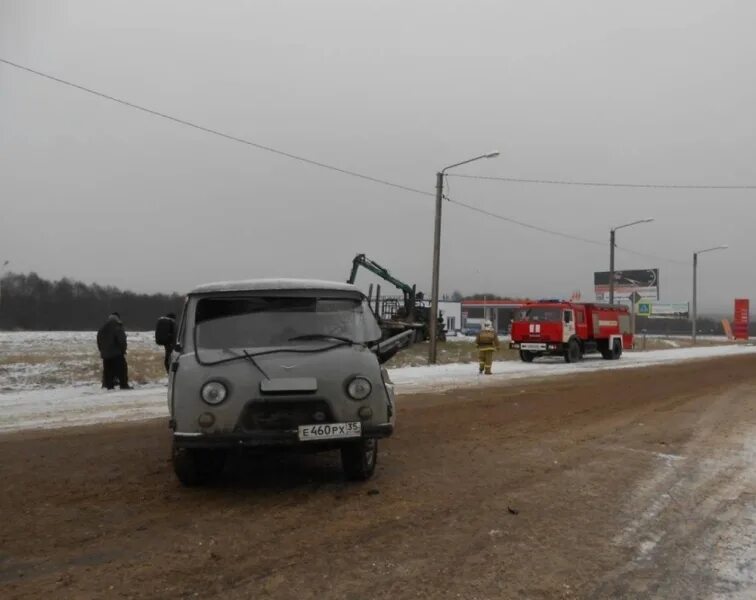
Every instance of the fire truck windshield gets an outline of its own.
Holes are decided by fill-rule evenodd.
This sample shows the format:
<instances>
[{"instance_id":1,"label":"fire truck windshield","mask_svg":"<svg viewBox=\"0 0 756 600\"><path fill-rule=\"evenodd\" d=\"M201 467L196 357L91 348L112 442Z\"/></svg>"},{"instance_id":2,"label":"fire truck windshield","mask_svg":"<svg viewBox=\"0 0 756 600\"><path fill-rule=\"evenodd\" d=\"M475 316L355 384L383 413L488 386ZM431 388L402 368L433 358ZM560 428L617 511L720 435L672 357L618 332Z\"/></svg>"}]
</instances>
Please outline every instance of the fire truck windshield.
<instances>
[{"instance_id":1,"label":"fire truck windshield","mask_svg":"<svg viewBox=\"0 0 756 600\"><path fill-rule=\"evenodd\" d=\"M532 307L534 308L523 309L518 316L518 320L524 321L543 322L560 322L562 318L562 313L561 309L553 307Z\"/></svg>"}]
</instances>

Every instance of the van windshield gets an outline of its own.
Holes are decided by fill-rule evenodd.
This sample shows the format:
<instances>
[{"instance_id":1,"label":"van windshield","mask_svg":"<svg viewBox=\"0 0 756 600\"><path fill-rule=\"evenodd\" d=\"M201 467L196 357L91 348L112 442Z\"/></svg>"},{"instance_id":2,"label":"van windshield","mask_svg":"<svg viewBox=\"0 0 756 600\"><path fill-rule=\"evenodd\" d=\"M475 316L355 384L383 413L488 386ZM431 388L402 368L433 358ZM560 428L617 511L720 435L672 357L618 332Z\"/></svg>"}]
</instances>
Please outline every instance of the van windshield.
<instances>
[{"instance_id":1,"label":"van windshield","mask_svg":"<svg viewBox=\"0 0 756 600\"><path fill-rule=\"evenodd\" d=\"M559 322L562 318L562 311L560 308L552 307L532 307L534 308L523 309L518 316L518 320L522 321L545 322Z\"/></svg>"},{"instance_id":2,"label":"van windshield","mask_svg":"<svg viewBox=\"0 0 756 600\"><path fill-rule=\"evenodd\" d=\"M195 338L196 350L244 350L278 348L306 344L328 344L333 342L327 336L335 336L358 343L377 341L381 335L380 329L366 302L356 298L332 298L256 296L252 297L228 297L202 298L197 303L195 311ZM309 341L291 339L306 335Z\"/></svg>"}]
</instances>

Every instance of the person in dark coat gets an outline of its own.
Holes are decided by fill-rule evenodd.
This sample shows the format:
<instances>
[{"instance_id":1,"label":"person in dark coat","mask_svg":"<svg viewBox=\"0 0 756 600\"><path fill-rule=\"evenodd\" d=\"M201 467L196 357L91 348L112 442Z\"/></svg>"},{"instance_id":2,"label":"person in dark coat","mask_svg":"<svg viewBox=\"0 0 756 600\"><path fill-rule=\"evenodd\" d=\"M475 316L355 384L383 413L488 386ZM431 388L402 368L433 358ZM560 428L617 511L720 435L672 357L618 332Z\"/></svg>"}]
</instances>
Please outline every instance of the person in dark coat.
<instances>
[{"instance_id":1,"label":"person in dark coat","mask_svg":"<svg viewBox=\"0 0 756 600\"><path fill-rule=\"evenodd\" d=\"M121 389L131 389L128 383L128 368L126 360L127 343L125 331L119 314L115 312L110 315L105 323L99 330L97 334L97 344L103 363L103 369L102 386L108 389L113 389L117 380Z\"/></svg>"},{"instance_id":2,"label":"person in dark coat","mask_svg":"<svg viewBox=\"0 0 756 600\"><path fill-rule=\"evenodd\" d=\"M164 347L164 365L167 373L169 372L171 355L175 347L176 341L176 317L175 313L169 313L159 318L156 327L155 339L157 344Z\"/></svg>"}]
</instances>

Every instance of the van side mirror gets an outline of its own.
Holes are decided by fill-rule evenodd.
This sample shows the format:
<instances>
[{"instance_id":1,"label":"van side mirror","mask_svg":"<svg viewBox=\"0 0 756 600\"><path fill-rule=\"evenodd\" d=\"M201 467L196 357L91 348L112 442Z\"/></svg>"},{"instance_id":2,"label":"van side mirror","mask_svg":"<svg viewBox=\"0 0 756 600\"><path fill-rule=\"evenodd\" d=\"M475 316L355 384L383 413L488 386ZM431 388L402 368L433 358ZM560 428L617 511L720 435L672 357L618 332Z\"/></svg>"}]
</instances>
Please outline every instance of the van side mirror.
<instances>
[{"instance_id":1,"label":"van side mirror","mask_svg":"<svg viewBox=\"0 0 756 600\"><path fill-rule=\"evenodd\" d=\"M571 320L572 314L569 312L565 312L564 315L564 322L566 323L570 323L572 319Z\"/></svg>"},{"instance_id":2,"label":"van side mirror","mask_svg":"<svg viewBox=\"0 0 756 600\"><path fill-rule=\"evenodd\" d=\"M174 345L173 350L174 351L180 353L183 351L182 345L177 343L177 344Z\"/></svg>"}]
</instances>

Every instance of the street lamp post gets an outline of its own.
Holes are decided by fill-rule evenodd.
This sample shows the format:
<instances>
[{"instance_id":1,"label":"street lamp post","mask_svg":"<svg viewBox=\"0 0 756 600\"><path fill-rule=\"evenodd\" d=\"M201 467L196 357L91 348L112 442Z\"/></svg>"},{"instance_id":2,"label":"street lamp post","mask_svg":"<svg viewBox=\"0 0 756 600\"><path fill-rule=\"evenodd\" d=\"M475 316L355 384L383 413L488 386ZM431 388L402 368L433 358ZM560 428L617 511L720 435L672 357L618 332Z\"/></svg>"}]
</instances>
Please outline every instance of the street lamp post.
<instances>
[{"instance_id":1,"label":"street lamp post","mask_svg":"<svg viewBox=\"0 0 756 600\"><path fill-rule=\"evenodd\" d=\"M728 245L720 245L718 246L697 251L693 253L693 283L692 306L692 344L695 345L697 337L697 274L698 256L699 254L713 251L727 249Z\"/></svg>"},{"instance_id":2,"label":"street lamp post","mask_svg":"<svg viewBox=\"0 0 756 600\"><path fill-rule=\"evenodd\" d=\"M439 286L440 254L441 225L444 175L447 170L485 158L493 158L499 156L499 151L493 151L461 162L450 165L437 172L436 181L436 200L434 226L434 236L433 259L431 312L429 325L430 329L429 364L435 364L437 359L437 331Z\"/></svg>"},{"instance_id":3,"label":"street lamp post","mask_svg":"<svg viewBox=\"0 0 756 600\"><path fill-rule=\"evenodd\" d=\"M625 228L640 224L654 222L654 218L646 218L622 225L621 225L610 230L610 261L609 284L609 304L614 304L614 283L615 263L616 231Z\"/></svg>"}]
</instances>

